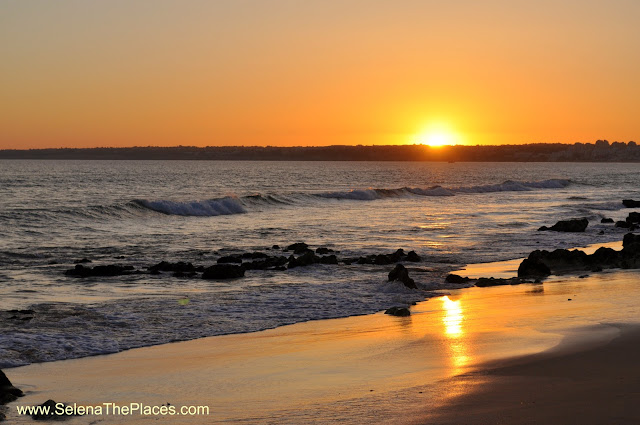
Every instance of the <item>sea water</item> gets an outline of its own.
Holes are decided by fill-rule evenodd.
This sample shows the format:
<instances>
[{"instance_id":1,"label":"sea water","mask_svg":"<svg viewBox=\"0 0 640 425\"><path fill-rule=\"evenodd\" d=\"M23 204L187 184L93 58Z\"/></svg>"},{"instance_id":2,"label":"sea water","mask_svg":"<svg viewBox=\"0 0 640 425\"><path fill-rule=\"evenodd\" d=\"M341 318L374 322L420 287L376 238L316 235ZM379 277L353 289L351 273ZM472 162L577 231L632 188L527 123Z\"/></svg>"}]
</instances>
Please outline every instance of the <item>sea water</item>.
<instances>
[{"instance_id":1,"label":"sea water","mask_svg":"<svg viewBox=\"0 0 640 425\"><path fill-rule=\"evenodd\" d=\"M432 295L432 291L446 289L445 274L466 264L521 258L534 249L568 248L620 240L625 231L599 221L604 217L623 220L629 210L622 207L621 199L640 198L640 166L632 164L544 163L273 162L210 161L0 161L0 368L112 352L130 348L215 335L256 331L298 322L372 313L396 305L408 305ZM144 273L113 277L74 278L63 274L83 258L92 262L85 265L122 264L144 271L161 261L183 261L206 267L222 256L256 250L271 255L290 255L272 245L283 247L295 242L305 242L313 248L324 246L337 251L340 258L415 250L423 261L406 265L421 289L411 291L398 282L386 282L390 266L364 265L315 265L287 270L247 271L243 279L220 281ZM588 217L590 224L584 233L537 232L538 227L573 217Z\"/></svg>"}]
</instances>

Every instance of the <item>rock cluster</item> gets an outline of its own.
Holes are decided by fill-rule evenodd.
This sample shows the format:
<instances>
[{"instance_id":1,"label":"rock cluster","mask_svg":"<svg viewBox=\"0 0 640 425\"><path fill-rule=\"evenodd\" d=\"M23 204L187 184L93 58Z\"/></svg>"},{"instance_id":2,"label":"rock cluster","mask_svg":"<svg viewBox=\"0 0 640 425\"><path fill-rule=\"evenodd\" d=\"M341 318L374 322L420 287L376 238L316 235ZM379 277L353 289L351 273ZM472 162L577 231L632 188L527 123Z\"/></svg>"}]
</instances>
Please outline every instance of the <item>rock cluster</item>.
<instances>
[{"instance_id":1,"label":"rock cluster","mask_svg":"<svg viewBox=\"0 0 640 425\"><path fill-rule=\"evenodd\" d=\"M587 227L589 223L588 219L584 218L578 219L563 220L559 221L551 227L543 226L538 229L538 231L546 231L569 232L584 232Z\"/></svg>"},{"instance_id":2,"label":"rock cluster","mask_svg":"<svg viewBox=\"0 0 640 425\"><path fill-rule=\"evenodd\" d=\"M79 264L65 272L66 275L82 278L100 276L105 277L147 273L153 275L157 275L167 272L172 272L174 277L194 277L201 273L203 279L229 279L243 277L246 270L274 270L279 271L318 264L333 265L343 264L347 265L358 264L388 265L404 261L409 262L417 262L422 260L414 250L405 253L403 249L399 249L390 254L375 254L363 257L341 259L336 256L339 252L326 247L319 247L313 251L305 242L297 242L287 246L282 251L288 253L288 256L275 253L271 255L257 251L221 256L214 265L208 267L196 266L189 262L173 262L163 261L149 267L145 270L136 270L131 266L125 266L117 264L99 265L92 268ZM273 245L272 250L280 250L279 245ZM91 262L83 258L82 263Z\"/></svg>"},{"instance_id":3,"label":"rock cluster","mask_svg":"<svg viewBox=\"0 0 640 425\"><path fill-rule=\"evenodd\" d=\"M539 250L531 252L527 259L523 260L518 269L518 277L525 278L541 278L557 273L580 271L599 271L606 268L640 268L640 236L629 233L624 236L622 250L618 251L605 247L600 248L590 255L580 250L574 250L558 249L553 251Z\"/></svg>"}]
</instances>

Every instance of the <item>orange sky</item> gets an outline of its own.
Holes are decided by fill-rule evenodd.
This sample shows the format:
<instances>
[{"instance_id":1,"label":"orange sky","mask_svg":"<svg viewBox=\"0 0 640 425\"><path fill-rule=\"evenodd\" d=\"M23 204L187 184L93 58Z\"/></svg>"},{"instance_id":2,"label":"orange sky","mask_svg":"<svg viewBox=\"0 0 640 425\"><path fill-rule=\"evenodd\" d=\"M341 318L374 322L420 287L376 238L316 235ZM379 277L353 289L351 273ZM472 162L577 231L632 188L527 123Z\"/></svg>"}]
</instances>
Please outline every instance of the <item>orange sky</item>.
<instances>
[{"instance_id":1,"label":"orange sky","mask_svg":"<svg viewBox=\"0 0 640 425\"><path fill-rule=\"evenodd\" d=\"M640 140L640 0L511 1L241 0L126 0L92 1L6 0L0 3L0 148L76 147L152 145L278 145L397 144L429 141L438 132L449 142L471 144L550 142L592 142L599 138L621 141Z\"/></svg>"}]
</instances>

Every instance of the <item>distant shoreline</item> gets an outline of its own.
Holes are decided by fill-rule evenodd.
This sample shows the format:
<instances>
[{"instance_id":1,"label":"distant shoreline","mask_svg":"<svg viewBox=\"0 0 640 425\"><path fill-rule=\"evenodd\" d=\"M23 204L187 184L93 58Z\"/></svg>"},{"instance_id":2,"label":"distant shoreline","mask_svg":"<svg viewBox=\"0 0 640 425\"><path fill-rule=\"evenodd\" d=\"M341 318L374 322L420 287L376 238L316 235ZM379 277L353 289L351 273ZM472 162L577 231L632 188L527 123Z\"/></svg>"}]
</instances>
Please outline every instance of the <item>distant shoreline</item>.
<instances>
[{"instance_id":1,"label":"distant shoreline","mask_svg":"<svg viewBox=\"0 0 640 425\"><path fill-rule=\"evenodd\" d=\"M35 149L25 150L14 149L0 150L0 159L100 160L230 160L261 161L394 161L417 162L629 162L640 162L640 147L635 142L623 143L598 140L595 144L588 143L564 144L557 143L553 144L498 145L454 146L432 147L420 145L328 146L318 147L242 147L235 146L201 147L186 146L166 147L88 148Z\"/></svg>"}]
</instances>

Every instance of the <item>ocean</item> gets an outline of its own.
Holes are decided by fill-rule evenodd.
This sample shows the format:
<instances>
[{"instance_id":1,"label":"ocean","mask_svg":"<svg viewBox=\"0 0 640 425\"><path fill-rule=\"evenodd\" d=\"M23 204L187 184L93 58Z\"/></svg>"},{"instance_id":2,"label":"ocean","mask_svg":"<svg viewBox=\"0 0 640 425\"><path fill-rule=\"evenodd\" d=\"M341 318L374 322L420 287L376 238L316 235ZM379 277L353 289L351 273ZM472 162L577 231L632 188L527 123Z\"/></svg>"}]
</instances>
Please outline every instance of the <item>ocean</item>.
<instances>
[{"instance_id":1,"label":"ocean","mask_svg":"<svg viewBox=\"0 0 640 425\"><path fill-rule=\"evenodd\" d=\"M569 163L275 162L211 161L60 161L0 160L0 368L122 351L126 349L216 335L257 331L305 321L369 314L394 306L406 306L451 288L443 282L446 274L467 264L522 258L535 249L569 248L620 240L626 231L600 222L601 218L625 219L627 212L621 199L640 199L640 168L635 164ZM295 242L333 249L339 259L414 250L422 261L405 264L420 288L416 290L386 279L393 265L357 264L317 264L285 270L249 270L243 278L228 280L202 280L199 275L176 277L170 273L150 274L147 268L162 261L183 261L207 267L223 256L252 252L290 256L281 249ZM140 272L124 276L79 278L64 274L85 258L87 267L111 264L130 266ZM537 232L538 227L576 216L590 219L585 233Z\"/></svg>"}]
</instances>

